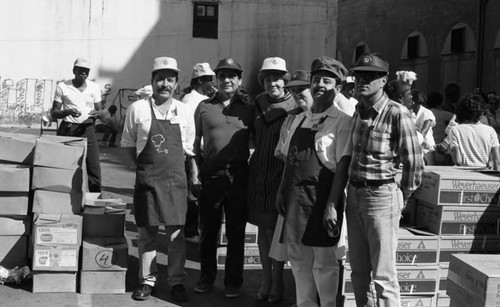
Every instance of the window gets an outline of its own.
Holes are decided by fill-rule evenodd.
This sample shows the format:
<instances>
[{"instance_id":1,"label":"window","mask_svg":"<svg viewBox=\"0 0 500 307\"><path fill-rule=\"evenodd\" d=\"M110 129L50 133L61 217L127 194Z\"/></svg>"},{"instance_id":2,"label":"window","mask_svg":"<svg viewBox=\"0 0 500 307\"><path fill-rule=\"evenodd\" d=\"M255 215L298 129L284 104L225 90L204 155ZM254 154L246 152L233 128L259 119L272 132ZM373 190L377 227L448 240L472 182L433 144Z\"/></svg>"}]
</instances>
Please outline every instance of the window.
<instances>
[{"instance_id":1,"label":"window","mask_svg":"<svg viewBox=\"0 0 500 307\"><path fill-rule=\"evenodd\" d=\"M460 28L452 29L451 34L451 44L450 49L451 53L459 53L464 52L465 48L465 29L466 28L462 27Z\"/></svg>"},{"instance_id":2,"label":"window","mask_svg":"<svg viewBox=\"0 0 500 307\"><path fill-rule=\"evenodd\" d=\"M419 37L418 35L416 36L412 36L408 37L407 42L407 57L410 59L414 59L419 57Z\"/></svg>"},{"instance_id":3,"label":"window","mask_svg":"<svg viewBox=\"0 0 500 307\"><path fill-rule=\"evenodd\" d=\"M203 38L218 39L218 4L211 2L208 3L204 2L194 2L193 31L193 37L198 38Z\"/></svg>"}]
</instances>

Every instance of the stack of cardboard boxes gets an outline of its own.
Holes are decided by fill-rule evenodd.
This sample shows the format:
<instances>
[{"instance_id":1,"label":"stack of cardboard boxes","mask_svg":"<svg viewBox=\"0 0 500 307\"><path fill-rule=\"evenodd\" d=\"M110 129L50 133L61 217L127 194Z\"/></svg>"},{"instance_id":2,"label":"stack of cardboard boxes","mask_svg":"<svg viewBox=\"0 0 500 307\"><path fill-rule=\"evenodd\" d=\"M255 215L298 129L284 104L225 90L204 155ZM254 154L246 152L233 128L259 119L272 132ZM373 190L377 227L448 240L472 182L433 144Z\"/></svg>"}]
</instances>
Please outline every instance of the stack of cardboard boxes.
<instances>
[{"instance_id":1,"label":"stack of cardboard boxes","mask_svg":"<svg viewBox=\"0 0 500 307\"><path fill-rule=\"evenodd\" d=\"M86 139L77 138L65 138L50 136L44 136L36 141L34 152L32 188L34 194L33 207L33 292L77 292L77 274L79 270L79 257L82 240L82 217L80 213L87 185L85 162Z\"/></svg>"},{"instance_id":2,"label":"stack of cardboard boxes","mask_svg":"<svg viewBox=\"0 0 500 307\"><path fill-rule=\"evenodd\" d=\"M82 262L80 284L80 293L92 294L95 293L124 293L128 256L128 246L124 234L126 204L117 199L101 199L100 193L88 193L83 212L83 235Z\"/></svg>"},{"instance_id":3,"label":"stack of cardboard boxes","mask_svg":"<svg viewBox=\"0 0 500 307\"><path fill-rule=\"evenodd\" d=\"M433 166L427 166L424 172L421 187L415 192L413 197L417 200L415 215L416 219L415 224L424 229L438 236L438 243L437 252L439 268L438 288L436 293L437 301L437 306L450 306L448 279L450 260L453 254L484 254L500 252L500 209L499 202L500 176L486 171L480 171L455 167Z\"/></svg>"},{"instance_id":4,"label":"stack of cardboard boxes","mask_svg":"<svg viewBox=\"0 0 500 307\"><path fill-rule=\"evenodd\" d=\"M257 243L258 227L252 224L248 223L247 222L245 232L244 259L244 269L257 269L261 268L261 263L259 251ZM220 232L219 241L219 246L217 250L217 261L218 269L224 269L227 251L227 242L228 244L226 233L226 223L223 221Z\"/></svg>"}]
</instances>

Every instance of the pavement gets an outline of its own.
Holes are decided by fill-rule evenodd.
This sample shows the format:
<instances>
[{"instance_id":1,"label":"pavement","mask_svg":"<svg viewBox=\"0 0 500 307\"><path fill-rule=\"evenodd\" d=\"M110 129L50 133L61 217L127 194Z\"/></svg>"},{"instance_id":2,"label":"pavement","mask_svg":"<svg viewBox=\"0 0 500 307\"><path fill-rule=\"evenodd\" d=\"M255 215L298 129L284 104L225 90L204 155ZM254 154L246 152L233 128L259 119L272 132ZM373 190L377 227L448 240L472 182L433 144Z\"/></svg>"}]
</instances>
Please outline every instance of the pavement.
<instances>
[{"instance_id":1,"label":"pavement","mask_svg":"<svg viewBox=\"0 0 500 307\"><path fill-rule=\"evenodd\" d=\"M270 304L266 302L257 302L255 298L259 288L260 269L245 269L241 297L229 299L224 296L224 290L223 281L224 271L220 270L214 287L209 293L199 294L194 292L193 288L199 276L199 260L198 243L186 242L187 258L186 269L188 276L185 284L187 289L189 300L183 303L178 303L172 300L170 294L170 289L166 280L167 265L166 245L160 243L158 257L160 279L156 286L156 292L148 301L138 302L131 299L131 294L139 285L137 274L138 268L137 229L134 222L134 218L131 214L135 170L132 162L122 148L116 147L100 147L100 157L102 173L102 189L109 197L120 198L127 203L127 208L125 236L129 245L128 266L126 277L126 292L122 294L99 294L59 293L32 293L32 284L29 280L18 286L10 285L0 285L0 306L118 306L122 307L131 306L198 306L231 307L290 306L295 303L295 286L291 269L286 269L284 273L285 289L282 301L277 304ZM0 131L15 133L39 134L41 130L33 128L18 128L0 127Z\"/></svg>"}]
</instances>

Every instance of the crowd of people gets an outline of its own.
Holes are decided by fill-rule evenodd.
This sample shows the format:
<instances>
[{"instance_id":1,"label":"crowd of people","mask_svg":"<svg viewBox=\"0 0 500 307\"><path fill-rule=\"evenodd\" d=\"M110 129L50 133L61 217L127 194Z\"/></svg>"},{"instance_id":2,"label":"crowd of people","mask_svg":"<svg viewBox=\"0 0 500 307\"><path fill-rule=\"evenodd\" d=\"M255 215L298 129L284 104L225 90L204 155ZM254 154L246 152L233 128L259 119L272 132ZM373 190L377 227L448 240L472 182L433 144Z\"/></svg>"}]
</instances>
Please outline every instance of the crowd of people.
<instances>
[{"instance_id":1,"label":"crowd of people","mask_svg":"<svg viewBox=\"0 0 500 307\"><path fill-rule=\"evenodd\" d=\"M127 109L121 143L136 164L134 212L138 233L140 287L132 293L133 300L146 300L152 295L159 274L156 263L159 226L164 226L168 245L168 280L173 300L188 301L185 283L185 239L199 235L201 269L198 281L193 288L197 294L207 293L213 288L217 272L217 251L220 228L224 221L227 240L224 275L225 297L238 297L243 284L245 228L247 222L258 226L258 243L262 267L261 284L255 300L272 303L280 302L284 291L283 270L286 261L290 261L295 281L297 306L337 306L340 270L339 261L344 258L348 232L352 283L357 306L399 306L400 297L395 258L401 212L410 196L420 185L424 164L454 165L498 169L500 163L498 135L500 131L499 97L494 93L474 93L461 96L459 84L451 83L444 88L444 95L437 92L427 95L413 84L415 73L399 71L394 79L389 76L389 64L379 53L366 53L349 70L340 62L325 55L314 59L310 68L289 73L285 59L277 57L265 58L256 78L263 92L251 98L242 86L244 69L234 58L222 58L213 70L208 63L198 63L193 66L190 85L180 101L174 97L178 84L180 71L173 57L154 58L150 84L137 92L139 99ZM117 109L102 110L93 83L87 80L90 65L86 59L76 59L73 70L76 78L58 85L52 112L52 117L62 119L58 134L88 137L87 164L90 190L100 191L100 167L95 162L97 149L92 122L97 118L103 124ZM106 132L114 143L117 131L106 128ZM401 172L400 183L395 180L396 172Z\"/></svg>"}]
</instances>

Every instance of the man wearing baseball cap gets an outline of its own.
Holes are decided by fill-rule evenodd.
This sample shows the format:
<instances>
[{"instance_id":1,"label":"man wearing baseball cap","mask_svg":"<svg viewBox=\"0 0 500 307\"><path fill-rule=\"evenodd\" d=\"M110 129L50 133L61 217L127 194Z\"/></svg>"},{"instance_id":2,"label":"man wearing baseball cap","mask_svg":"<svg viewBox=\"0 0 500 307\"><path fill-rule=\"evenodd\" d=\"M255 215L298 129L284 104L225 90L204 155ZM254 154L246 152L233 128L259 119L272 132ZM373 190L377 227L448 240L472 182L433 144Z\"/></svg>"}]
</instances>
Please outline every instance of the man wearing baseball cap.
<instances>
[{"instance_id":1,"label":"man wearing baseball cap","mask_svg":"<svg viewBox=\"0 0 500 307\"><path fill-rule=\"evenodd\" d=\"M318 296L322 306L336 306L339 278L339 265L337 259L344 255L336 255L337 245L341 236L343 209L343 192L347 182L347 172L350 159L351 149L349 141L353 119L334 105L334 98L340 90L340 84L345 78L347 71L343 64L329 57L323 56L313 60L311 67L311 91L313 102L311 109L297 115L289 127L284 127L281 132L281 137L276 150L278 154L286 157L284 174L278 192L276 206L279 213L285 217L281 234L282 242L287 244L287 250L295 280L297 306L317 306Z\"/></svg>"},{"instance_id":2,"label":"man wearing baseball cap","mask_svg":"<svg viewBox=\"0 0 500 307\"><path fill-rule=\"evenodd\" d=\"M87 147L86 164L88 176L88 184L90 192L101 192L101 173L98 144L94 132L94 118L102 116L101 107L101 92L97 84L87 79L89 75L90 68L90 64L88 60L84 58L77 58L74 63L73 72L75 78L57 84L54 100L51 111L51 117L55 119L62 119L56 134L62 136L70 136L83 137L87 138Z\"/></svg>"},{"instance_id":3,"label":"man wearing baseball cap","mask_svg":"<svg viewBox=\"0 0 500 307\"><path fill-rule=\"evenodd\" d=\"M400 293L396 268L396 249L401 211L412 193L420 185L423 166L423 155L417 139L416 129L409 111L402 105L389 99L383 89L388 80L389 64L378 53L369 53L362 55L351 70L354 74L356 91L360 100L353 118L354 126L352 136L352 157L349 169L349 180L346 213L349 243L350 264L352 269L351 278L357 306L400 306ZM395 181L396 172L400 167L401 162L403 166L402 178L399 186Z\"/></svg>"},{"instance_id":4,"label":"man wearing baseball cap","mask_svg":"<svg viewBox=\"0 0 500 307\"><path fill-rule=\"evenodd\" d=\"M209 63L198 63L194 65L192 73L190 85L191 91L182 98L182 102L187 104L191 106L194 111L199 103L204 100L209 98L214 92L213 84L215 73L210 67Z\"/></svg>"},{"instance_id":5,"label":"man wearing baseball cap","mask_svg":"<svg viewBox=\"0 0 500 307\"><path fill-rule=\"evenodd\" d=\"M151 80L153 94L133 103L127 110L121 145L126 148L136 164L136 180L134 194L134 214L139 236L138 240L139 254L139 278L142 285L132 293L132 298L136 300L146 300L151 296L158 278L158 270L156 260L156 249L158 245L158 230L160 225L164 225L168 248L167 280L171 288L172 298L177 301L184 301L188 299L184 285L186 274L184 270L185 262L185 241L183 228L185 223L187 204L187 182L184 161L192 158L195 130L191 108L172 97L178 83L178 75L177 60L169 57L159 57L154 59ZM197 180L197 169L193 168L190 180Z\"/></svg>"},{"instance_id":6,"label":"man wearing baseball cap","mask_svg":"<svg viewBox=\"0 0 500 307\"><path fill-rule=\"evenodd\" d=\"M202 188L200 203L200 228L201 232L200 241L201 271L200 278L193 290L198 293L205 293L211 290L217 274L217 251L219 231L221 226L222 210L225 214L225 227L228 240L224 283L226 289L225 296L229 298L239 297L243 278L244 243L245 233L248 173L249 141L254 112L254 108L249 98L240 88L242 81L242 69L239 63L231 58L220 59L215 70L219 90L215 96L200 103L195 112L196 137L195 146L196 159L199 165ZM202 153L200 146L202 137L204 142Z\"/></svg>"}]
</instances>

